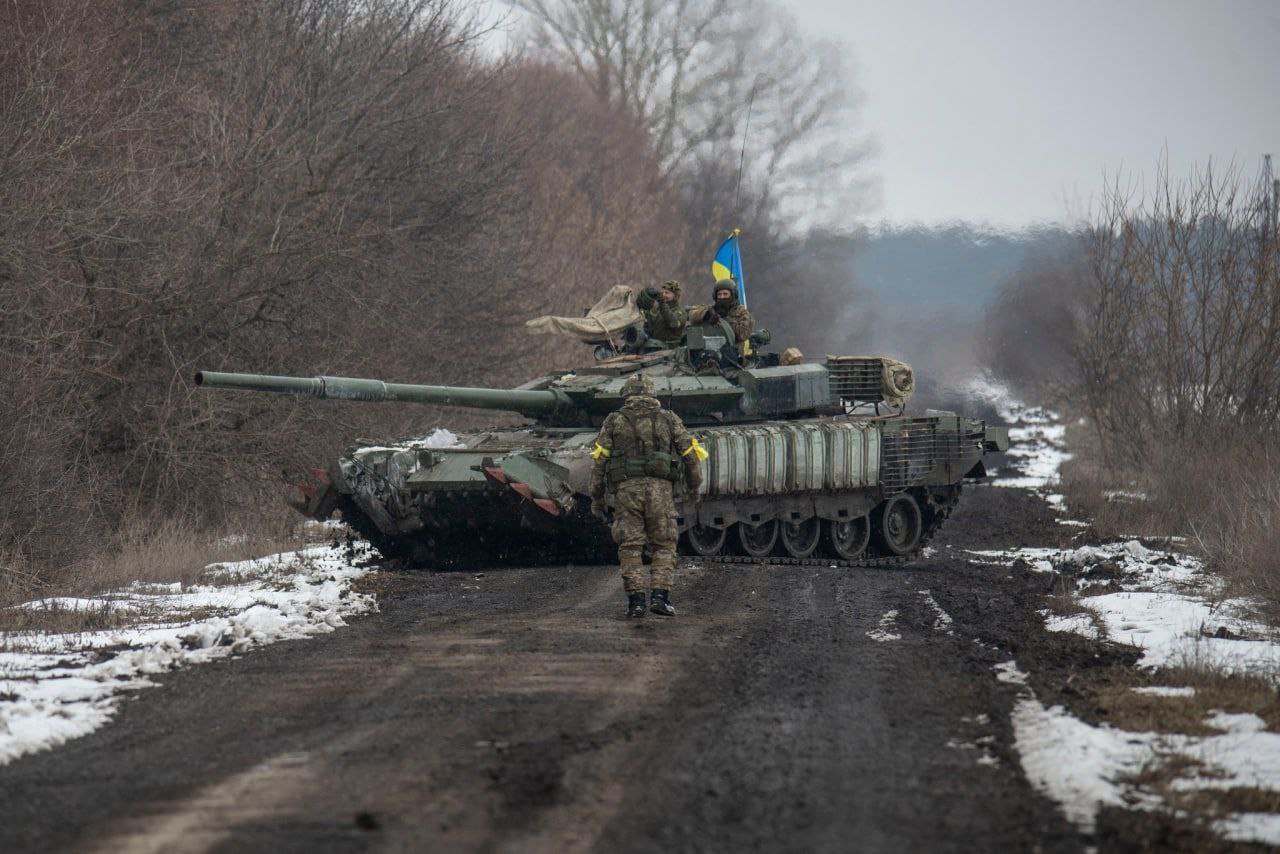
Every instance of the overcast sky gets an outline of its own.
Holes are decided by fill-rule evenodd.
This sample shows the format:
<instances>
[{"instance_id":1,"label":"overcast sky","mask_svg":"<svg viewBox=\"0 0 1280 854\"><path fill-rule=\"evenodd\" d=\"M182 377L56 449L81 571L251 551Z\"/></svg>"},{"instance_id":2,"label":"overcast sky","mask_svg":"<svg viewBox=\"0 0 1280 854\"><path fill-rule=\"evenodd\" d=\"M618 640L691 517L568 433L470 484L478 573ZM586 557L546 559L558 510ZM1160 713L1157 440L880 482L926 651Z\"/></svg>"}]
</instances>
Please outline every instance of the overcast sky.
<instances>
[{"instance_id":1,"label":"overcast sky","mask_svg":"<svg viewBox=\"0 0 1280 854\"><path fill-rule=\"evenodd\" d=\"M838 38L849 47L849 75L863 95L862 123L879 147L871 168L880 178L879 206L867 213L867 220L940 222L959 219L1016 227L1043 220L1059 221L1085 211L1107 175L1120 170L1149 176L1165 149L1173 173L1184 173L1192 163L1235 161L1253 175L1264 152L1280 155L1280 0L1061 0L895 0L784 0L808 33Z\"/></svg>"}]
</instances>

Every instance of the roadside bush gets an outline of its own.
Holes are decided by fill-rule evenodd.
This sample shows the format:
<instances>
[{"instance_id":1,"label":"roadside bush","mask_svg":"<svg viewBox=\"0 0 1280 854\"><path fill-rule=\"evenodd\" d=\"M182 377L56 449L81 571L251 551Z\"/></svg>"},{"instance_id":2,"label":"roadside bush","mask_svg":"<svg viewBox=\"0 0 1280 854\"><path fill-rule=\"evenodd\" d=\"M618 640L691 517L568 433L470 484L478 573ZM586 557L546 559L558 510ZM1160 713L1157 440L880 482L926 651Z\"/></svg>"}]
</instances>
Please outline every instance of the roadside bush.
<instances>
[{"instance_id":1,"label":"roadside bush","mask_svg":"<svg viewBox=\"0 0 1280 854\"><path fill-rule=\"evenodd\" d=\"M133 526L171 517L198 529L235 524L247 510L276 505L281 488L358 436L418 432L431 424L423 410L198 392L190 381L196 369L273 373L371 375L406 381L505 385L581 357L572 341L525 336L523 320L548 311L577 314L606 286L633 276L659 280L686 240L673 192L631 114L598 103L580 80L550 67L483 55L462 8L447 0L222 0L201 4L123 0L0 2L0 76L0 399L8 414L0 429L0 523L1 585L20 592L88 572L105 554L128 550Z\"/></svg>"},{"instance_id":2,"label":"roadside bush","mask_svg":"<svg viewBox=\"0 0 1280 854\"><path fill-rule=\"evenodd\" d=\"M1273 187L1245 180L1236 169L1220 174L1208 169L1177 185L1162 170L1155 193L1135 199L1113 187L1106 195L1101 215L1084 235L1047 314L1034 316L1047 286L1056 281L1043 270L1032 272L1007 289L1002 304L1006 324L1017 324L1020 312L1054 355L1051 365L1022 359L1014 370L1025 368L1071 417L1084 416L1089 436L1074 426L1070 438L1077 459L1064 469L1064 485L1073 507L1089 514L1104 534L1183 534L1240 592L1266 600L1280 617L1280 582L1276 581L1280 538L1280 242L1277 238ZM1070 371L1061 371L1062 353L1070 354Z\"/></svg>"}]
</instances>

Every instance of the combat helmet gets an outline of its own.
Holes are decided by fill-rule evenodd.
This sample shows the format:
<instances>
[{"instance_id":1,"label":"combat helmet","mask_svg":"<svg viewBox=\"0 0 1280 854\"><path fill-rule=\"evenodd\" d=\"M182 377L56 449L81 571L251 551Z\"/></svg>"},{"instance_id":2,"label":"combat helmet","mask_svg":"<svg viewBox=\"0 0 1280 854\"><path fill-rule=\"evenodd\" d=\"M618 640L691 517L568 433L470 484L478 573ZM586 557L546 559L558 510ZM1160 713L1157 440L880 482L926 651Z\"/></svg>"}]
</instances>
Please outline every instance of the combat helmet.
<instances>
[{"instance_id":1,"label":"combat helmet","mask_svg":"<svg viewBox=\"0 0 1280 854\"><path fill-rule=\"evenodd\" d=\"M623 397L627 398L638 395L656 396L656 388L651 378L644 374L640 373L635 373L628 377L624 383L621 392Z\"/></svg>"},{"instance_id":2,"label":"combat helmet","mask_svg":"<svg viewBox=\"0 0 1280 854\"><path fill-rule=\"evenodd\" d=\"M731 277L726 277L716 281L712 291L713 300L717 291L725 289L729 290L734 300L737 301L738 291L738 287L736 281Z\"/></svg>"}]
</instances>

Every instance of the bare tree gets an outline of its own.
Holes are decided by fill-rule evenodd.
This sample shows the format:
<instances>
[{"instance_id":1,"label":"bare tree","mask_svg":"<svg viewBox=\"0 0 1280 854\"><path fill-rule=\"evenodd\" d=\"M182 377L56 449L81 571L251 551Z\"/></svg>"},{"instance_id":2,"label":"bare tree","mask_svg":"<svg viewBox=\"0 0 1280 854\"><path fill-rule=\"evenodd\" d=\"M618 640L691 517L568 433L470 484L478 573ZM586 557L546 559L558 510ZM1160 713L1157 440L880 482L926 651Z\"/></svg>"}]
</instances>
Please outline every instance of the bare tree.
<instances>
[{"instance_id":1,"label":"bare tree","mask_svg":"<svg viewBox=\"0 0 1280 854\"><path fill-rule=\"evenodd\" d=\"M846 213L853 199L849 192L862 180L855 167L867 149L855 136L853 119L856 101L837 44L804 39L791 16L769 0L674 0L508 0L530 15L532 45L570 65L602 101L627 107L642 120L669 172L688 168L701 158L736 164L746 135L745 172L753 203L770 208L775 199L796 207L803 205L809 222L823 207L842 207Z\"/></svg>"},{"instance_id":2,"label":"bare tree","mask_svg":"<svg viewBox=\"0 0 1280 854\"><path fill-rule=\"evenodd\" d=\"M507 383L580 357L553 339L526 337L522 320L552 310L574 313L594 300L602 282L658 274L686 239L674 192L631 112L598 101L578 78L540 64L486 58L451 0L220 0L204 4L123 0L0 1L0 63L0 346L0 403L9 414L0 428L0 566L15 552L54 567L109 547L122 522L156 512L211 523L260 501L358 436L408 433L441 416L413 408L347 407L259 397L215 396L192 389L196 368L363 375L451 383Z\"/></svg>"},{"instance_id":3,"label":"bare tree","mask_svg":"<svg viewBox=\"0 0 1280 854\"><path fill-rule=\"evenodd\" d=\"M1154 194L1135 199L1115 185L1107 194L1101 218L1089 232L1084 249L1089 280L1074 347L1082 397L1109 447L1131 460L1149 461L1153 450L1184 443L1205 448L1209 443L1273 437L1280 414L1280 276L1277 272L1277 240L1268 230L1263 209L1234 168L1220 175L1210 167L1181 184L1173 183L1162 165Z\"/></svg>"}]
</instances>

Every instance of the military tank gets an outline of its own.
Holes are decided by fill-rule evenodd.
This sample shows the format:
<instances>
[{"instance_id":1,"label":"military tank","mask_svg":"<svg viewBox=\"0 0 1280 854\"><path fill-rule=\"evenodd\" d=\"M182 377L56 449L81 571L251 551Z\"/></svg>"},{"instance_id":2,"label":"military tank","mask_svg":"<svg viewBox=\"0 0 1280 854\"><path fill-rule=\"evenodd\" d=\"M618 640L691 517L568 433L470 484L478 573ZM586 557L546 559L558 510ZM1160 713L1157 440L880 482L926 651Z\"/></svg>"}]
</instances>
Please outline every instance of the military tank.
<instances>
[{"instance_id":1,"label":"military tank","mask_svg":"<svg viewBox=\"0 0 1280 854\"><path fill-rule=\"evenodd\" d=\"M536 378L514 389L448 387L334 377L293 377L200 371L194 383L208 389L276 393L337 400L433 404L515 412L531 423L377 444L357 444L314 474L294 506L305 515L323 521L336 513L387 557L439 568L507 562L596 562L617 558L606 524L589 515L590 452L603 417L622 404L621 386L634 371L651 377L663 405L678 413L708 452L700 495L676 494L681 553L721 560L864 565L903 563L917 556L957 504L964 482L985 478L984 454L1008 449L1008 429L942 410L907 415L903 393L912 384L909 367L878 357L828 356L824 363L780 364L776 354L743 358L716 332L691 327L683 347L661 351L634 337L622 352L606 346L587 367Z\"/></svg>"}]
</instances>

